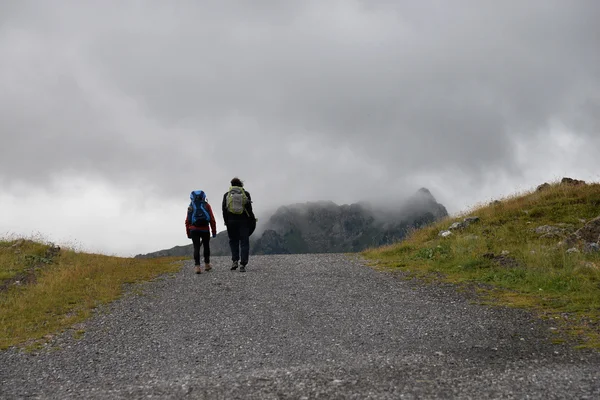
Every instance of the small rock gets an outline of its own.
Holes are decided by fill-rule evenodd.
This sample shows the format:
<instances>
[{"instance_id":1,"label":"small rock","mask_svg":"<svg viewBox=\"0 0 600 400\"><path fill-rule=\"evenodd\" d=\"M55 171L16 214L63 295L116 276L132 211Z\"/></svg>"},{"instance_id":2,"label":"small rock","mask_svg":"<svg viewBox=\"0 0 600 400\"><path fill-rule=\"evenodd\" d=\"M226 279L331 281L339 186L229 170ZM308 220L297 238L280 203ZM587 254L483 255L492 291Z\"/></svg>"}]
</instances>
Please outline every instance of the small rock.
<instances>
[{"instance_id":1,"label":"small rock","mask_svg":"<svg viewBox=\"0 0 600 400\"><path fill-rule=\"evenodd\" d=\"M555 235L559 235L563 232L562 231L561 229L555 226L547 225L544 225L540 226L535 229L535 233L540 235L545 234L545 235L550 234Z\"/></svg>"},{"instance_id":2,"label":"small rock","mask_svg":"<svg viewBox=\"0 0 600 400\"><path fill-rule=\"evenodd\" d=\"M574 228L574 225L569 223L557 223L556 226L562 228L570 229Z\"/></svg>"},{"instance_id":3,"label":"small rock","mask_svg":"<svg viewBox=\"0 0 600 400\"><path fill-rule=\"evenodd\" d=\"M454 223L447 229L451 230L464 229L466 226L467 225L463 222L456 222Z\"/></svg>"},{"instance_id":4,"label":"small rock","mask_svg":"<svg viewBox=\"0 0 600 400\"><path fill-rule=\"evenodd\" d=\"M537 187L536 191L541 191L545 189L550 187L550 184L546 182L542 184Z\"/></svg>"},{"instance_id":5,"label":"small rock","mask_svg":"<svg viewBox=\"0 0 600 400\"><path fill-rule=\"evenodd\" d=\"M574 235L579 239L583 240L587 242L597 242L600 237L600 217L598 217L593 219L586 223L583 227L576 231Z\"/></svg>"},{"instance_id":6,"label":"small rock","mask_svg":"<svg viewBox=\"0 0 600 400\"><path fill-rule=\"evenodd\" d=\"M580 267L590 270L598 270L599 268L595 263L587 261L583 261L580 263Z\"/></svg>"},{"instance_id":7,"label":"small rock","mask_svg":"<svg viewBox=\"0 0 600 400\"><path fill-rule=\"evenodd\" d=\"M510 251L506 250L503 250L501 253L502 256L505 256L510 254Z\"/></svg>"},{"instance_id":8,"label":"small rock","mask_svg":"<svg viewBox=\"0 0 600 400\"><path fill-rule=\"evenodd\" d=\"M583 250L584 253L594 253L600 251L600 245L597 243L591 242L585 244Z\"/></svg>"},{"instance_id":9,"label":"small rock","mask_svg":"<svg viewBox=\"0 0 600 400\"><path fill-rule=\"evenodd\" d=\"M561 181L561 184L574 185L584 185L586 184L585 181L581 180L573 179L568 177L564 177Z\"/></svg>"},{"instance_id":10,"label":"small rock","mask_svg":"<svg viewBox=\"0 0 600 400\"><path fill-rule=\"evenodd\" d=\"M476 223L480 221L480 218L477 216L471 216L473 217L468 217L464 219L464 222L467 226L473 223Z\"/></svg>"},{"instance_id":11,"label":"small rock","mask_svg":"<svg viewBox=\"0 0 600 400\"><path fill-rule=\"evenodd\" d=\"M447 231L440 231L439 236L443 237L447 237L453 234L452 233L452 232L445 230Z\"/></svg>"},{"instance_id":12,"label":"small rock","mask_svg":"<svg viewBox=\"0 0 600 400\"><path fill-rule=\"evenodd\" d=\"M566 253L570 254L571 253L577 253L581 252L575 247L573 247L566 250Z\"/></svg>"},{"instance_id":13,"label":"small rock","mask_svg":"<svg viewBox=\"0 0 600 400\"><path fill-rule=\"evenodd\" d=\"M540 239L558 239L563 238L563 235L560 234L556 232L548 232L550 233L546 233L540 236Z\"/></svg>"},{"instance_id":14,"label":"small rock","mask_svg":"<svg viewBox=\"0 0 600 400\"><path fill-rule=\"evenodd\" d=\"M46 257L49 258L53 258L59 255L61 250L60 246L59 246L52 244L51 245L46 251Z\"/></svg>"},{"instance_id":15,"label":"small rock","mask_svg":"<svg viewBox=\"0 0 600 400\"><path fill-rule=\"evenodd\" d=\"M570 235L565 239L559 242L558 245L562 247L566 247L571 248L575 246L577 244L578 240L577 236L573 234L571 235Z\"/></svg>"}]
</instances>

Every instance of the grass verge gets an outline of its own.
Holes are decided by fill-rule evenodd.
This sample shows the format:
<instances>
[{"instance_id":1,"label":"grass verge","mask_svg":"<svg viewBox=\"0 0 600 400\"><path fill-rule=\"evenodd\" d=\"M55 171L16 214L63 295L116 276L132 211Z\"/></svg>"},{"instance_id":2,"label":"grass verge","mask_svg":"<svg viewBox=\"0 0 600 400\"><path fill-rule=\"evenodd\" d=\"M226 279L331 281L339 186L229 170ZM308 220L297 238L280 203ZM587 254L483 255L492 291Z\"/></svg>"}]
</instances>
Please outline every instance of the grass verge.
<instances>
[{"instance_id":1,"label":"grass verge","mask_svg":"<svg viewBox=\"0 0 600 400\"><path fill-rule=\"evenodd\" d=\"M404 271L410 276L428 280L433 279L463 285L475 286L488 302L534 310L545 318L551 318L558 323L561 333L567 333L583 347L600 348L600 252L583 252L581 242L577 251L567 251L571 246L562 245L565 239L600 215L600 184L577 185L554 183L541 190L533 191L474 208L464 215L447 219L413 232L403 242L380 248L367 250L363 254L372 264L382 268ZM452 224L474 216L479 217L479 221L454 231L445 238L439 235ZM552 227L542 233L536 229L543 226Z\"/></svg>"},{"instance_id":2,"label":"grass verge","mask_svg":"<svg viewBox=\"0 0 600 400\"><path fill-rule=\"evenodd\" d=\"M0 241L0 349L22 345L35 345L87 318L97 306L113 301L121 295L124 284L151 280L162 274L177 272L183 264L176 262L178 258L144 259L125 258L83 253L70 250L60 250L52 245L20 239L21 240Z\"/></svg>"}]
</instances>

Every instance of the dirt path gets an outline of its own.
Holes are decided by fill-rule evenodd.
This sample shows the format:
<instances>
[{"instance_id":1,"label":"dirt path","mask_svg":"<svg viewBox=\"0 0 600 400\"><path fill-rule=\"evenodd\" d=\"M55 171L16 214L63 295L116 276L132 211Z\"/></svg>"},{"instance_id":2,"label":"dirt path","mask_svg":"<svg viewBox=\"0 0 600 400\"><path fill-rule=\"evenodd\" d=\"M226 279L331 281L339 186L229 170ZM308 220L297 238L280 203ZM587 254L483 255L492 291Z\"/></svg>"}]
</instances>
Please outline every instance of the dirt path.
<instances>
[{"instance_id":1,"label":"dirt path","mask_svg":"<svg viewBox=\"0 0 600 400\"><path fill-rule=\"evenodd\" d=\"M142 285L144 295L128 295L85 323L85 335L77 340L68 332L37 354L27 354L13 350L0 352L0 398L79 398L93 399L144 398L287 399L338 398L342 399L483 398L600 398L600 355L551 344L552 326L547 322L534 320L524 311L483 307L456 293L451 287L425 286L403 281L364 266L360 261L343 255L293 255L253 257L247 273L229 271L227 258L215 258L213 271L195 276L189 263L178 275Z\"/></svg>"}]
</instances>

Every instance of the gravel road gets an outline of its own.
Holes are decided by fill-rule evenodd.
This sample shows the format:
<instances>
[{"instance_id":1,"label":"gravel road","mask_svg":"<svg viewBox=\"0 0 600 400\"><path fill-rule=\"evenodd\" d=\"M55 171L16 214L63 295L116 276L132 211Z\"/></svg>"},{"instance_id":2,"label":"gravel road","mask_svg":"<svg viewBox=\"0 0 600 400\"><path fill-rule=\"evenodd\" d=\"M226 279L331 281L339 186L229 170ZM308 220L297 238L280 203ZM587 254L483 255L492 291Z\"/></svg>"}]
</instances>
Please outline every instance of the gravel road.
<instances>
[{"instance_id":1,"label":"gravel road","mask_svg":"<svg viewBox=\"0 0 600 400\"><path fill-rule=\"evenodd\" d=\"M247 272L230 271L227 257L214 258L212 272L196 275L190 262L178 274L134 287L131 293L102 310L84 324L85 335L75 340L73 332L65 332L36 355L14 350L0 352L0 398L30 398L139 399L143 398L188 399L437 399L457 398L464 399L596 399L600 398L600 354L550 343L554 335L551 322L536 320L525 311L482 306L446 285L422 285L367 268L358 258L335 254L322 255L253 256Z\"/></svg>"}]
</instances>

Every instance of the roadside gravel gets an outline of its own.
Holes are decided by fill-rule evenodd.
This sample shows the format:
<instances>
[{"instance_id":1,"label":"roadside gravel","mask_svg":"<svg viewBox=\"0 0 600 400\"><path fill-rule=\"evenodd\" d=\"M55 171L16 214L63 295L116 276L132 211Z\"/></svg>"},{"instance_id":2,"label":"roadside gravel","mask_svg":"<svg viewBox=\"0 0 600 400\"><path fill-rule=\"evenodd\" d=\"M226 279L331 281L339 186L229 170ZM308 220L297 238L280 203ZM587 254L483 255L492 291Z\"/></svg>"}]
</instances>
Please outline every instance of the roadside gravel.
<instances>
[{"instance_id":1,"label":"roadside gravel","mask_svg":"<svg viewBox=\"0 0 600 400\"><path fill-rule=\"evenodd\" d=\"M212 272L196 275L190 262L176 275L133 287L129 294L99 312L79 328L86 333L76 340L72 330L56 337L44 350L30 354L14 349L0 352L0 398L97 399L179 398L238 399L394 399L439 398L482 399L486 398L573 399L600 399L600 355L596 352L572 349L566 345L552 343L552 322L537 320L525 311L478 305L449 286L416 284L366 267L360 259L339 254L306 255L254 256L246 273L230 271L227 257L215 257Z\"/></svg>"}]
</instances>

